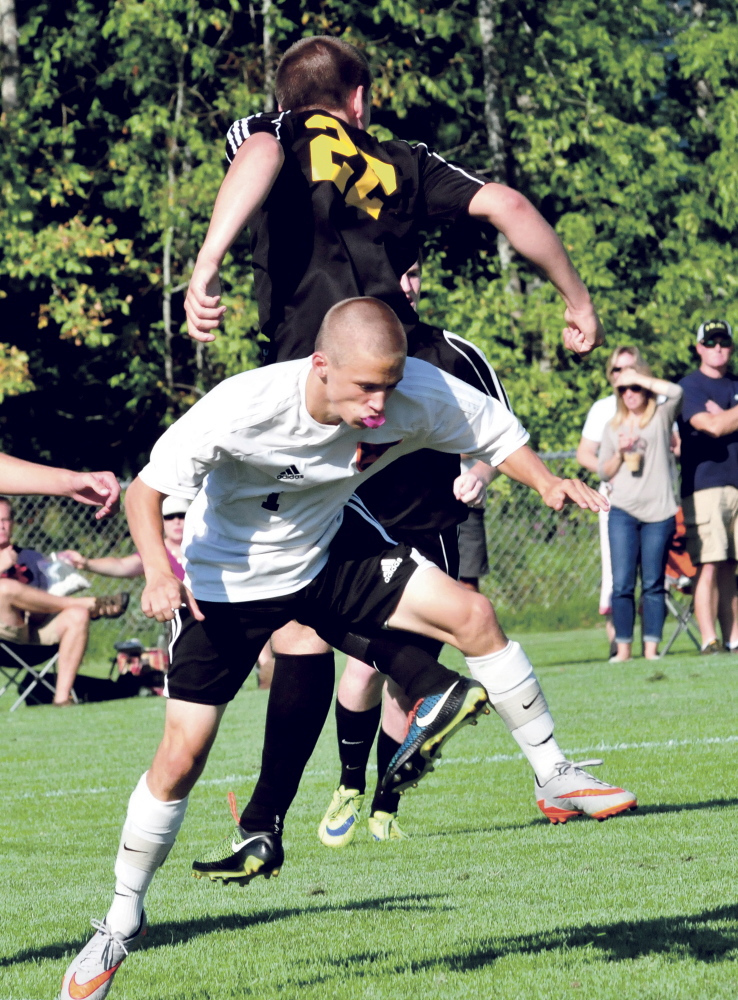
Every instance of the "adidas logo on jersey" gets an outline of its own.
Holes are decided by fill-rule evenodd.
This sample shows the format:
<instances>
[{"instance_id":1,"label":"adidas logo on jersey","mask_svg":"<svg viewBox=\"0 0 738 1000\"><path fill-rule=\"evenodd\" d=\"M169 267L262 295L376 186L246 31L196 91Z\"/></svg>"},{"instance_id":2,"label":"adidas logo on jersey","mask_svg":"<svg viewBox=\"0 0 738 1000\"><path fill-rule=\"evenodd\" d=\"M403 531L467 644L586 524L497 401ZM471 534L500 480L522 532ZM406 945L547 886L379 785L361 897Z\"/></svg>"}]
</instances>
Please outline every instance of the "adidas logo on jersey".
<instances>
[{"instance_id":1,"label":"adidas logo on jersey","mask_svg":"<svg viewBox=\"0 0 738 1000\"><path fill-rule=\"evenodd\" d=\"M397 570L402 563L402 558L397 558L393 559L382 559L380 563L384 581L385 583L389 583L396 570Z\"/></svg>"},{"instance_id":2,"label":"adidas logo on jersey","mask_svg":"<svg viewBox=\"0 0 738 1000\"><path fill-rule=\"evenodd\" d=\"M304 479L304 476L299 471L295 465L292 465L278 474L276 478L283 481L288 480L293 480Z\"/></svg>"}]
</instances>

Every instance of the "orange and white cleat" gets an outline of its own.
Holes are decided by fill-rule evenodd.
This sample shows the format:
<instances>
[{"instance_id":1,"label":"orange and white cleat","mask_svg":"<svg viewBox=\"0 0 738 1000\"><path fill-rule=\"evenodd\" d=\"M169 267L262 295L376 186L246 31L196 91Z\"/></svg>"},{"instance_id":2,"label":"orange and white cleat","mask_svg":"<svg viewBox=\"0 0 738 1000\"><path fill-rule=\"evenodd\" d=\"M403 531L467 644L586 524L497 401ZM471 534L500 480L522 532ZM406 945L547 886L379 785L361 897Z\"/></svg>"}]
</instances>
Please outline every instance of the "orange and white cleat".
<instances>
[{"instance_id":1,"label":"orange and white cleat","mask_svg":"<svg viewBox=\"0 0 738 1000\"><path fill-rule=\"evenodd\" d=\"M127 938L121 933L111 931L105 921L91 920L96 933L69 966L63 978L59 1000L104 1000L108 993L112 984L112 980L120 965L130 952L140 947L147 933L147 920L144 912L137 932Z\"/></svg>"},{"instance_id":2,"label":"orange and white cleat","mask_svg":"<svg viewBox=\"0 0 738 1000\"><path fill-rule=\"evenodd\" d=\"M637 809L637 799L634 794L620 787L611 785L599 780L587 772L584 768L601 765L604 761L597 759L575 763L564 760L557 764L555 774L541 786L535 778L535 790L537 805L553 824L565 823L570 819L584 814L601 821L623 812Z\"/></svg>"}]
</instances>

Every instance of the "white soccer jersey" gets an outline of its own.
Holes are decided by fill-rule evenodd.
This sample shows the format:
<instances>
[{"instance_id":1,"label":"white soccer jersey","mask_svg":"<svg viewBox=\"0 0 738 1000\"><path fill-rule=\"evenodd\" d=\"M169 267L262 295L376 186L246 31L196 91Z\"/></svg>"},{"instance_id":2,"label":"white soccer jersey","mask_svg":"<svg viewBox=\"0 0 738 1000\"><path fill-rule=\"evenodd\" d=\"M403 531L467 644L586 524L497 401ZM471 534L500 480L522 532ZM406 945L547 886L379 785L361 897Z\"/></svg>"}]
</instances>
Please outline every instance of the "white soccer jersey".
<instances>
[{"instance_id":1,"label":"white soccer jersey","mask_svg":"<svg viewBox=\"0 0 738 1000\"><path fill-rule=\"evenodd\" d=\"M218 385L165 432L155 446L140 479L158 492L194 500L186 515L184 544L186 580L196 598L223 603L279 597L296 592L313 579L326 563L328 546L341 523L343 506L361 482L399 456L425 447L456 454L463 452L497 466L529 439L526 431L504 405L423 361L408 357L403 378L386 405L384 426L374 429L320 424L310 416L305 401L305 387L311 360L299 359L236 375Z\"/></svg>"}]
</instances>

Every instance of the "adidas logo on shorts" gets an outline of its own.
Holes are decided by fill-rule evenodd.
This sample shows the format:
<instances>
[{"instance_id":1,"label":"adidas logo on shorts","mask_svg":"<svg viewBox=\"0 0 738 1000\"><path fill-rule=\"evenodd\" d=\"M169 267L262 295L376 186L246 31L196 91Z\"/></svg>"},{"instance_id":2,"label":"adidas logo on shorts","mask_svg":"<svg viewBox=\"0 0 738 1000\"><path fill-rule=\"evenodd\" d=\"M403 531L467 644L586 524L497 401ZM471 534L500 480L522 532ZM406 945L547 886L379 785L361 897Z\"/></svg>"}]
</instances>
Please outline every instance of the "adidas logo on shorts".
<instances>
[{"instance_id":1,"label":"adidas logo on shorts","mask_svg":"<svg viewBox=\"0 0 738 1000\"><path fill-rule=\"evenodd\" d=\"M402 563L402 558L396 558L394 559L382 559L380 563L384 581L385 583L389 583L396 571Z\"/></svg>"},{"instance_id":2,"label":"adidas logo on shorts","mask_svg":"<svg viewBox=\"0 0 738 1000\"><path fill-rule=\"evenodd\" d=\"M293 480L304 479L304 477L299 471L295 465L292 465L278 474L276 478L283 481L288 480Z\"/></svg>"}]
</instances>

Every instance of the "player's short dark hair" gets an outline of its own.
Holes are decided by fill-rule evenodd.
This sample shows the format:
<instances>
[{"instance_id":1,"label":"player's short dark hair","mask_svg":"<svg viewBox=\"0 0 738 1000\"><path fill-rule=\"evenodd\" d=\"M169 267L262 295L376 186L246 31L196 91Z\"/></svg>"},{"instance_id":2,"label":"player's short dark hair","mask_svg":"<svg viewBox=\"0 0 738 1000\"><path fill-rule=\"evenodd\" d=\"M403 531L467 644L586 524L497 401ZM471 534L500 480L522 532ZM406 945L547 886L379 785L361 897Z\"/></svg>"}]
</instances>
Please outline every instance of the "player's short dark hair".
<instances>
[{"instance_id":1,"label":"player's short dark hair","mask_svg":"<svg viewBox=\"0 0 738 1000\"><path fill-rule=\"evenodd\" d=\"M342 110L346 105L351 93L361 86L368 90L371 85L372 79L368 63L363 54L351 44L331 36L317 36L301 39L290 47L280 61L276 75L275 92L280 107L285 110L297 111L313 107L322 107L328 110Z\"/></svg>"}]
</instances>

